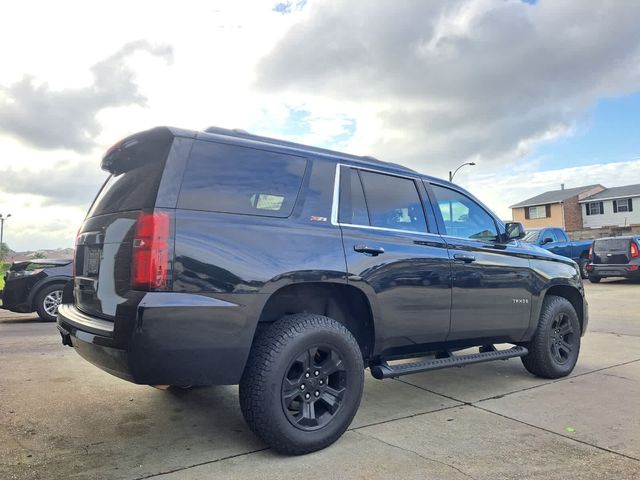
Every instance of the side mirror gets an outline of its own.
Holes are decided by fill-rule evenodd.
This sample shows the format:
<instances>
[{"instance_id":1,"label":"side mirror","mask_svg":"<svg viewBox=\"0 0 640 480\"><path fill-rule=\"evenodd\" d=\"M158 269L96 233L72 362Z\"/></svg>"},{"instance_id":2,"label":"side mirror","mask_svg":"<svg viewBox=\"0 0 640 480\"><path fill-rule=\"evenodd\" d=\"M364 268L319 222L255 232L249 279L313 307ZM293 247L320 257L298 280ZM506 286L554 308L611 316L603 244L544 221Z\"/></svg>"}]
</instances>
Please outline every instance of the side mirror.
<instances>
[{"instance_id":1,"label":"side mirror","mask_svg":"<svg viewBox=\"0 0 640 480\"><path fill-rule=\"evenodd\" d=\"M522 224L518 222L507 222L505 225L505 230L506 234L505 236L507 241L515 240L523 238L526 234L525 230Z\"/></svg>"},{"instance_id":2,"label":"side mirror","mask_svg":"<svg viewBox=\"0 0 640 480\"><path fill-rule=\"evenodd\" d=\"M552 243L553 241L554 240L550 237L546 237L542 240L541 245L544 245L548 243Z\"/></svg>"}]
</instances>

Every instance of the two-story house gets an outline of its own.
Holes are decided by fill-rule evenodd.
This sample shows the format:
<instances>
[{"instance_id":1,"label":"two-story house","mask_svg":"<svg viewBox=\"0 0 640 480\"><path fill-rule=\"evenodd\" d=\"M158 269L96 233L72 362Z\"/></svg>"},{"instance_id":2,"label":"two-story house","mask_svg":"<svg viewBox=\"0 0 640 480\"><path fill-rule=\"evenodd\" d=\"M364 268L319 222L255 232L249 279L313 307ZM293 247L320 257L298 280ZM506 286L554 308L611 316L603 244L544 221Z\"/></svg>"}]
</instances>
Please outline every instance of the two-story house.
<instances>
[{"instance_id":1,"label":"two-story house","mask_svg":"<svg viewBox=\"0 0 640 480\"><path fill-rule=\"evenodd\" d=\"M513 221L522 223L526 229L548 227L560 227L568 231L583 230L583 221L581 201L606 189L601 184L585 186L565 189L563 184L561 189L545 192L511 206Z\"/></svg>"},{"instance_id":2,"label":"two-story house","mask_svg":"<svg viewBox=\"0 0 640 480\"><path fill-rule=\"evenodd\" d=\"M615 226L619 227L635 225L640 225L640 184L608 188L580 200L582 210L583 224L585 228L595 228Z\"/></svg>"}]
</instances>

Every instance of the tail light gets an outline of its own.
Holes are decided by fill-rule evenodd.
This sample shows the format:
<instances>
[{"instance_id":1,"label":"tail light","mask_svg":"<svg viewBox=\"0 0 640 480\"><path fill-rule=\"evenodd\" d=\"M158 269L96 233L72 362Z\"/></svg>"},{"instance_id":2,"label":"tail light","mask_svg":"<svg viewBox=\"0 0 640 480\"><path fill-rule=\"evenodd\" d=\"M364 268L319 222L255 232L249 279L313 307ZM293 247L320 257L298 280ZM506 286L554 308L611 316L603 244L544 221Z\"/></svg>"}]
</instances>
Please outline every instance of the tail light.
<instances>
[{"instance_id":1,"label":"tail light","mask_svg":"<svg viewBox=\"0 0 640 480\"><path fill-rule=\"evenodd\" d=\"M632 241L630 244L630 256L633 258L637 258L640 254L638 246L635 242Z\"/></svg>"},{"instance_id":2,"label":"tail light","mask_svg":"<svg viewBox=\"0 0 640 480\"><path fill-rule=\"evenodd\" d=\"M156 212L152 213L141 213L137 220L133 243L131 284L132 288L140 290L161 290L166 288L168 275L170 218L168 212Z\"/></svg>"},{"instance_id":3,"label":"tail light","mask_svg":"<svg viewBox=\"0 0 640 480\"><path fill-rule=\"evenodd\" d=\"M589 249L588 257L589 261L592 261L593 259L593 245L592 243Z\"/></svg>"}]
</instances>

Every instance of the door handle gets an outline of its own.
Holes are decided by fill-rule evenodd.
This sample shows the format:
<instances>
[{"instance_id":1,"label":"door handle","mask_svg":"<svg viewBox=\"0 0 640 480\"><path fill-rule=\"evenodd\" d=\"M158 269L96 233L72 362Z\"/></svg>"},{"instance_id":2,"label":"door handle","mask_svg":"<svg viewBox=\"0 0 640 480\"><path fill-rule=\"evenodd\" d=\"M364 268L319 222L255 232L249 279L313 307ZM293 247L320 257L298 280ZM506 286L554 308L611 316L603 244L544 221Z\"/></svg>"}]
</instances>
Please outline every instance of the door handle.
<instances>
[{"instance_id":1,"label":"door handle","mask_svg":"<svg viewBox=\"0 0 640 480\"><path fill-rule=\"evenodd\" d=\"M471 263L475 261L476 260L475 256L467 254L454 254L454 260L460 261L466 263Z\"/></svg>"},{"instance_id":2,"label":"door handle","mask_svg":"<svg viewBox=\"0 0 640 480\"><path fill-rule=\"evenodd\" d=\"M353 250L359 253L361 253L368 254L374 256L376 256L384 253L385 252L383 248L381 247L370 247L366 245L360 244L356 245L354 245Z\"/></svg>"}]
</instances>

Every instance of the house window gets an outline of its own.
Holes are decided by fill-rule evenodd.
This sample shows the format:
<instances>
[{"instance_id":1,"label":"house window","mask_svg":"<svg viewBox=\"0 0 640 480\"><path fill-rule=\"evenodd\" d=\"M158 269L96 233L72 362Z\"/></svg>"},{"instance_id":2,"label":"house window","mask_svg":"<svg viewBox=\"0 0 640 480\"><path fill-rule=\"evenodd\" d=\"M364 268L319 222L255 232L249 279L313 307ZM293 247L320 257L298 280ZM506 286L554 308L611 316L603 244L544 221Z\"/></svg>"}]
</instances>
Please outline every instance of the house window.
<instances>
[{"instance_id":1,"label":"house window","mask_svg":"<svg viewBox=\"0 0 640 480\"><path fill-rule=\"evenodd\" d=\"M547 210L545 206L543 205L544 206L539 206L529 207L529 218L532 219L537 219L546 218L547 216Z\"/></svg>"},{"instance_id":2,"label":"house window","mask_svg":"<svg viewBox=\"0 0 640 480\"><path fill-rule=\"evenodd\" d=\"M586 214L589 215L597 215L604 214L604 211L603 202L590 202L586 204Z\"/></svg>"},{"instance_id":3,"label":"house window","mask_svg":"<svg viewBox=\"0 0 640 480\"><path fill-rule=\"evenodd\" d=\"M632 202L630 198L626 199L622 199L614 200L613 203L613 207L614 213L631 212L632 210Z\"/></svg>"}]
</instances>

